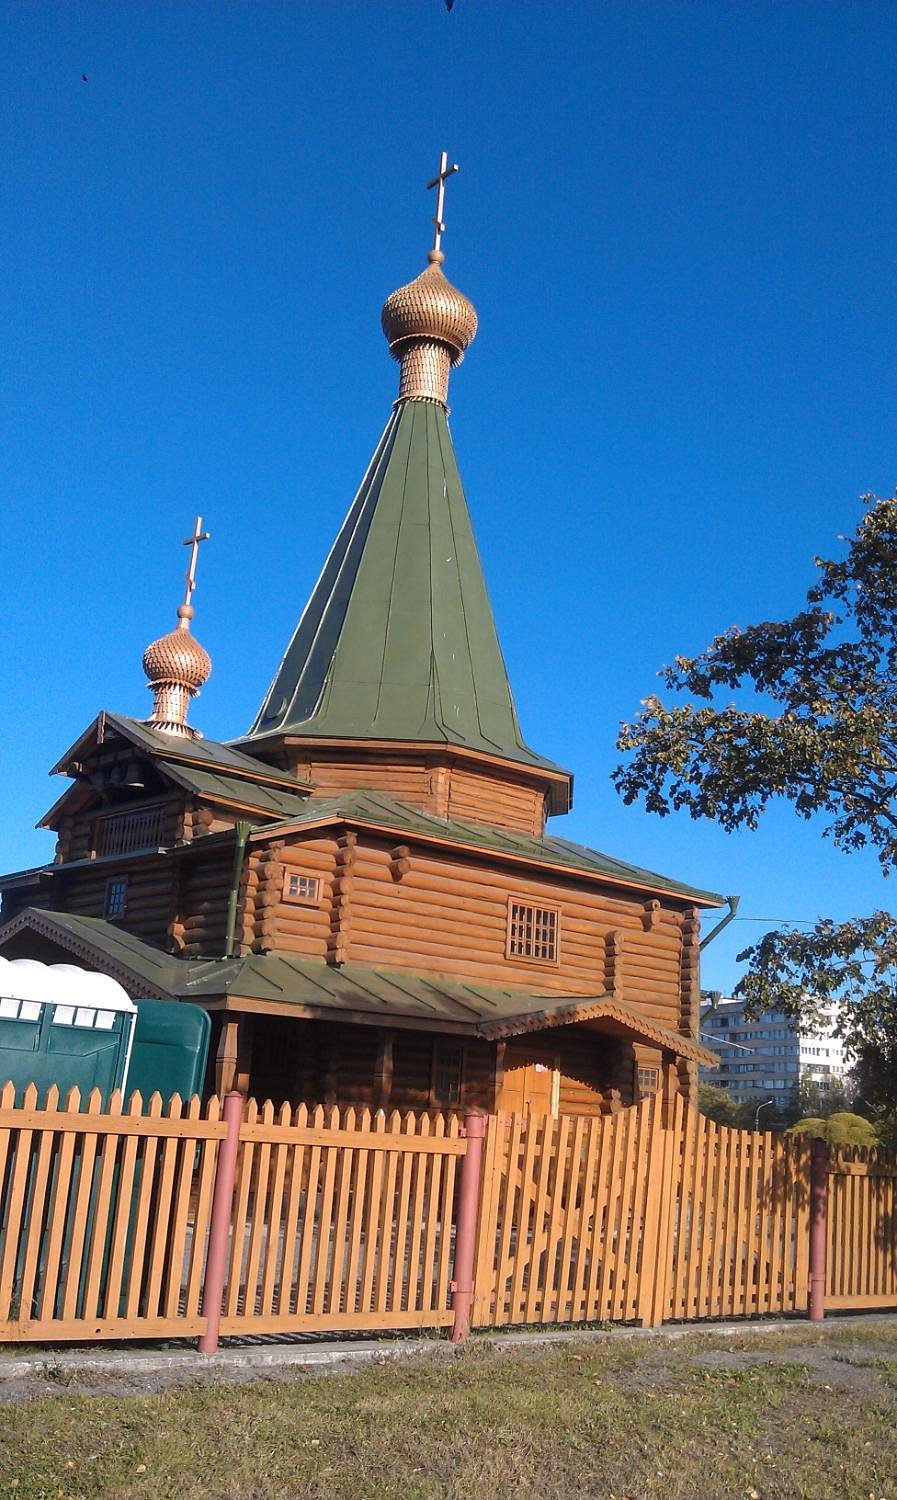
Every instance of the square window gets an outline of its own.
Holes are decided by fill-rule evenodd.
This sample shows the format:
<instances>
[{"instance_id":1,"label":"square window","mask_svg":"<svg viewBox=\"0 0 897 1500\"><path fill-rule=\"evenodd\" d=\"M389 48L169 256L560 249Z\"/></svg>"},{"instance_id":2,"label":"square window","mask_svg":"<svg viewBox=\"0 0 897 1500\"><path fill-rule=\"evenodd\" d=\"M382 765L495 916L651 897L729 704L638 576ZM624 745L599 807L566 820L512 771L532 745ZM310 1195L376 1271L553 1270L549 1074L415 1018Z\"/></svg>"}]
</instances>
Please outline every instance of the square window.
<instances>
[{"instance_id":1,"label":"square window","mask_svg":"<svg viewBox=\"0 0 897 1500\"><path fill-rule=\"evenodd\" d=\"M107 884L104 907L104 917L111 919L122 917L125 913L127 892L127 878L110 880Z\"/></svg>"},{"instance_id":2,"label":"square window","mask_svg":"<svg viewBox=\"0 0 897 1500\"><path fill-rule=\"evenodd\" d=\"M284 897L288 900L306 904L317 904L320 897L320 879L299 872L287 871L284 880Z\"/></svg>"},{"instance_id":3,"label":"square window","mask_svg":"<svg viewBox=\"0 0 897 1500\"><path fill-rule=\"evenodd\" d=\"M556 963L558 954L559 910L555 907L537 906L509 900L506 956L546 963Z\"/></svg>"}]
</instances>

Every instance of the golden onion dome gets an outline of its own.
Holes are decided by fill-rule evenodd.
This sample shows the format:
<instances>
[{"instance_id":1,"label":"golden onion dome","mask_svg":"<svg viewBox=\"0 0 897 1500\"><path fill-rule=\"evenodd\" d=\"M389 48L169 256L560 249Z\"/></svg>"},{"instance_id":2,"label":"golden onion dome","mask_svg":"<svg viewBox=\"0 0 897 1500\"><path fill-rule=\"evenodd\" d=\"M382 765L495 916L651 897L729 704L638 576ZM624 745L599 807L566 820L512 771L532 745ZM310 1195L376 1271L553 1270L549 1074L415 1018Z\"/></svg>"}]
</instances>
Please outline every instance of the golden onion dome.
<instances>
[{"instance_id":1,"label":"golden onion dome","mask_svg":"<svg viewBox=\"0 0 897 1500\"><path fill-rule=\"evenodd\" d=\"M422 339L435 341L448 347L452 366L457 365L477 333L477 316L472 303L447 280L441 268L444 258L440 250L431 250L428 255L429 265L417 278L393 292L384 303L381 317L382 327L394 357L400 360L409 341Z\"/></svg>"},{"instance_id":2,"label":"golden onion dome","mask_svg":"<svg viewBox=\"0 0 897 1500\"><path fill-rule=\"evenodd\" d=\"M195 693L205 684L212 670L211 660L207 652L191 634L186 624L179 627L150 644L143 655L143 667L150 683L171 683L185 688Z\"/></svg>"}]
</instances>

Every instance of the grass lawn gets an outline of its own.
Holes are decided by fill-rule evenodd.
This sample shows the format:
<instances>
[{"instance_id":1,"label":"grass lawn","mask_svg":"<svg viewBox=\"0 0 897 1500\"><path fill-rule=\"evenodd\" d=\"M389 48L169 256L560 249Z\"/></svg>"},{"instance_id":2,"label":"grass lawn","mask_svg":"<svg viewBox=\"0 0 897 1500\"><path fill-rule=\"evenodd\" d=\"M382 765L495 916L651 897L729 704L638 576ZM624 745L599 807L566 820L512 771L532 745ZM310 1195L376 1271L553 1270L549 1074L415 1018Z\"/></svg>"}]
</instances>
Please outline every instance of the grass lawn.
<instances>
[{"instance_id":1,"label":"grass lawn","mask_svg":"<svg viewBox=\"0 0 897 1500\"><path fill-rule=\"evenodd\" d=\"M457 1356L423 1357L341 1373L174 1385L152 1392L61 1384L51 1365L45 1382L26 1395L10 1381L0 1394L0 1498L139 1497L384 1497L580 1497L782 1500L881 1500L897 1500L897 1319L862 1327L813 1329L805 1325L761 1335L690 1334L683 1339L628 1340L612 1333L561 1346L510 1349L475 1340Z\"/></svg>"}]
</instances>

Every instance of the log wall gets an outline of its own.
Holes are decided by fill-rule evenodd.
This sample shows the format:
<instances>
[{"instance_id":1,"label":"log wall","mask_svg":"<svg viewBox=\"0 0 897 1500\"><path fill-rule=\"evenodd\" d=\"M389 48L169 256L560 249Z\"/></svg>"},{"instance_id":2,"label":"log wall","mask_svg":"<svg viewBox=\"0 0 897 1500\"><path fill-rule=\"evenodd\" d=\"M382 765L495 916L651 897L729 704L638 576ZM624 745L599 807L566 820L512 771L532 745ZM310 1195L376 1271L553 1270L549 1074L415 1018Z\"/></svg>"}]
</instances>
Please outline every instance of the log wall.
<instances>
[{"instance_id":1,"label":"log wall","mask_svg":"<svg viewBox=\"0 0 897 1500\"><path fill-rule=\"evenodd\" d=\"M336 852L335 876L331 884L331 940L327 953L331 961L471 978L489 984L583 996L610 993L675 1031L691 1017L694 976L683 972L683 912L672 906L647 912L645 901L546 871L544 876L488 864L488 854L472 858L387 842L361 832L353 843ZM555 904L560 908L559 963L537 963L506 957L508 897ZM270 947L315 956L322 954L323 918L314 911L277 906L277 930ZM330 851L292 843L278 858L303 862L317 856L324 867Z\"/></svg>"},{"instance_id":2,"label":"log wall","mask_svg":"<svg viewBox=\"0 0 897 1500\"><path fill-rule=\"evenodd\" d=\"M562 1027L516 1044L441 1037L425 1031L255 1015L253 1019L253 1043L248 1092L271 1099L276 1103L339 1104L421 1111L440 1107L433 1094L435 1048L447 1044L463 1048L460 1109L495 1110L505 1058L522 1057L528 1048L558 1054L560 1065L559 1112L594 1116L606 1112L611 1089L618 1089L620 1103L632 1102L633 1088L619 1089L619 1054L633 1055L610 1038L577 1026ZM388 1070L384 1078L384 1043L389 1054Z\"/></svg>"},{"instance_id":3,"label":"log wall","mask_svg":"<svg viewBox=\"0 0 897 1500\"><path fill-rule=\"evenodd\" d=\"M286 763L291 773L314 782L317 795L326 796L339 792L365 790L380 792L436 815L508 827L539 836L544 832L546 813L546 792L544 780L503 766L479 766L445 753L422 751L416 755L401 755L396 751L364 751L352 746L336 749L312 746L288 746Z\"/></svg>"},{"instance_id":4,"label":"log wall","mask_svg":"<svg viewBox=\"0 0 897 1500\"><path fill-rule=\"evenodd\" d=\"M130 860L117 867L112 862L85 866L59 876L54 883L52 891L54 907L71 914L103 918L107 886L111 880L127 877L126 909L120 924L127 930L156 942L165 942L170 921L175 870L171 861L148 858L145 862Z\"/></svg>"},{"instance_id":5,"label":"log wall","mask_svg":"<svg viewBox=\"0 0 897 1500\"><path fill-rule=\"evenodd\" d=\"M124 802L115 806L91 806L76 814L63 816L60 820L57 845L57 863L89 859L96 853L100 826L104 818L140 811L144 808L163 807L162 829L158 844L171 846L183 837L184 794L166 796Z\"/></svg>"}]
</instances>

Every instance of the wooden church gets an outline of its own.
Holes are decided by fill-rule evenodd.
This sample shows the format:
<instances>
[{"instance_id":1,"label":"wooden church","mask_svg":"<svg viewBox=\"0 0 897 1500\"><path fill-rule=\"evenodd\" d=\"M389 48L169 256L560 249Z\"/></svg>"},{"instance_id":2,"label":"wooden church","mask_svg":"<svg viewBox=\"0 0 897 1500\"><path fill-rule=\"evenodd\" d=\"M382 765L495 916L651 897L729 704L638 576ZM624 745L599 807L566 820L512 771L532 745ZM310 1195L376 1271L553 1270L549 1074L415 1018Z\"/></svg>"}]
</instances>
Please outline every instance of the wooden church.
<instances>
[{"instance_id":1,"label":"wooden church","mask_svg":"<svg viewBox=\"0 0 897 1500\"><path fill-rule=\"evenodd\" d=\"M2 877L2 955L74 962L115 977L132 995L198 1003L212 1014L215 1044L214 1086L280 1101L593 1114L612 1111L650 1092L694 1089L698 1063L716 1062L699 1044L699 913L722 899L552 835L547 820L572 806L572 776L527 746L519 726L453 448L446 407L449 375L476 335L476 313L442 270L443 157L433 245L424 272L386 299L381 325L400 370L398 400L251 730L230 743L213 743L187 724L187 709L212 667L191 631L196 555L204 534L197 522L177 629L150 645L143 659L155 702L148 721L102 712L52 769L71 782L39 824L58 835L53 862Z\"/></svg>"}]
</instances>

